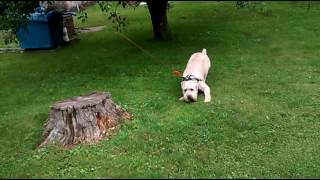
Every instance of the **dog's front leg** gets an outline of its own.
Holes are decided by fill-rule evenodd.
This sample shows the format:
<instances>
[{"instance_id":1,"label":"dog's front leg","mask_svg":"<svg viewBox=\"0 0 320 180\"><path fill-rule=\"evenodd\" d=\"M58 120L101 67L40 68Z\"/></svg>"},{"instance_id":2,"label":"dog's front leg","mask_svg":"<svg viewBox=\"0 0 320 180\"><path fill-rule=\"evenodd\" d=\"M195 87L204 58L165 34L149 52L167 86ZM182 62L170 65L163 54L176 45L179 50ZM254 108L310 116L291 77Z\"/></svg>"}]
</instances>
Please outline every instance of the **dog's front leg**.
<instances>
[{"instance_id":1,"label":"dog's front leg","mask_svg":"<svg viewBox=\"0 0 320 180\"><path fill-rule=\"evenodd\" d=\"M209 102L211 101L210 88L205 82L201 81L200 83L199 81L199 89L203 91L205 96L204 102Z\"/></svg>"}]
</instances>

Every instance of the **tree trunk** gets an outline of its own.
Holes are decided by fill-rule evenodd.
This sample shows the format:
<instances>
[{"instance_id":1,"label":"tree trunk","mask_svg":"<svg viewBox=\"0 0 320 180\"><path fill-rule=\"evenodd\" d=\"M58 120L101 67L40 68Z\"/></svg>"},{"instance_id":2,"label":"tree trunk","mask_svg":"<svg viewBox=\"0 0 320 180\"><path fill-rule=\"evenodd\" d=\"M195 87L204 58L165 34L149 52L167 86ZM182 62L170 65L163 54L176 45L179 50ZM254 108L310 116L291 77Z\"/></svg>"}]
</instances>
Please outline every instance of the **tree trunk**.
<instances>
[{"instance_id":1,"label":"tree trunk","mask_svg":"<svg viewBox=\"0 0 320 180\"><path fill-rule=\"evenodd\" d=\"M75 97L64 101L55 103L51 108L48 119L45 125L45 129L43 135L44 141L38 147L42 147L50 142L57 142L65 146L68 146L81 143L90 143L95 142L103 138L109 132L108 130L112 129L118 125L123 120L130 119L133 117L121 108L113 103L111 99L111 94L106 92L95 92L87 95Z\"/></svg>"},{"instance_id":2,"label":"tree trunk","mask_svg":"<svg viewBox=\"0 0 320 180\"><path fill-rule=\"evenodd\" d=\"M156 39L163 39L169 37L169 29L167 19L167 5L168 1L166 0L146 0L147 4L151 18L153 27L154 37Z\"/></svg>"}]
</instances>

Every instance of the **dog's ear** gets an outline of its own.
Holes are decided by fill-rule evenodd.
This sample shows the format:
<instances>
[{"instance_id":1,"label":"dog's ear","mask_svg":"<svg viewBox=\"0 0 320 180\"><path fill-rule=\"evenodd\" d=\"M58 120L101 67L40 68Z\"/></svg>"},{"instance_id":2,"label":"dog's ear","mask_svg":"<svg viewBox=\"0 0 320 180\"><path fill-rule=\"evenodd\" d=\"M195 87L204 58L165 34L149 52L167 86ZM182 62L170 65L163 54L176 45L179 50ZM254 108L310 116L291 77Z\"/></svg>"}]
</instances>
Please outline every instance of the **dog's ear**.
<instances>
[{"instance_id":1,"label":"dog's ear","mask_svg":"<svg viewBox=\"0 0 320 180\"><path fill-rule=\"evenodd\" d=\"M182 81L180 82L182 90L184 89L186 81Z\"/></svg>"}]
</instances>

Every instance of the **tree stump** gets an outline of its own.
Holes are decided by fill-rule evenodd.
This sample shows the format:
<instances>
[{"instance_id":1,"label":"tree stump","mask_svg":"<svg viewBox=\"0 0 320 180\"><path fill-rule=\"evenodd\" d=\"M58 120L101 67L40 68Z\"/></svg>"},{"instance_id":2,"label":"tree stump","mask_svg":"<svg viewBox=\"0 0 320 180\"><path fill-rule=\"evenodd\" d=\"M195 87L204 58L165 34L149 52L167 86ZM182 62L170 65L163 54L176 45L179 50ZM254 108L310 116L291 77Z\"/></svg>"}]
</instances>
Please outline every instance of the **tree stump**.
<instances>
[{"instance_id":1,"label":"tree stump","mask_svg":"<svg viewBox=\"0 0 320 180\"><path fill-rule=\"evenodd\" d=\"M48 119L44 126L43 138L44 140L38 147L42 147L50 142L56 142L60 143L66 147L72 145L82 143L90 143L95 142L103 138L109 132L108 130L112 129L118 125L123 120L127 120L133 118L130 114L124 110L119 106L114 104L111 99L111 94L107 92L95 92L90 94L76 97L55 103L51 108Z\"/></svg>"}]
</instances>

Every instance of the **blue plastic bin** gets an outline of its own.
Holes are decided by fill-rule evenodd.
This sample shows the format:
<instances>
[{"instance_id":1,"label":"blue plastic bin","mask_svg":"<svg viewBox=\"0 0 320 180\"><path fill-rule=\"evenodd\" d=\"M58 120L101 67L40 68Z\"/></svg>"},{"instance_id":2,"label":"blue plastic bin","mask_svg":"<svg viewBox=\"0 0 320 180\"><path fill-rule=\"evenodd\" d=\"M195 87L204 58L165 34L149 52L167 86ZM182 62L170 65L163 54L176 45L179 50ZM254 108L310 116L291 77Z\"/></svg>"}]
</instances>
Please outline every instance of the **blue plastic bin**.
<instances>
[{"instance_id":1,"label":"blue plastic bin","mask_svg":"<svg viewBox=\"0 0 320 180\"><path fill-rule=\"evenodd\" d=\"M31 14L30 18L29 18L26 26L27 30L23 27L19 27L17 30L17 37L19 41L20 47L24 49L29 49L50 48L54 48L62 44L63 44L63 24L62 13L54 11L52 11L47 14L41 13L36 12Z\"/></svg>"}]
</instances>

